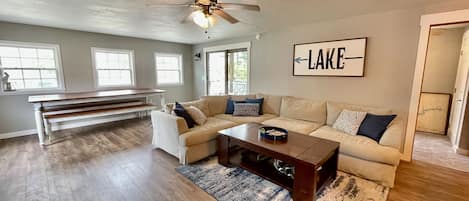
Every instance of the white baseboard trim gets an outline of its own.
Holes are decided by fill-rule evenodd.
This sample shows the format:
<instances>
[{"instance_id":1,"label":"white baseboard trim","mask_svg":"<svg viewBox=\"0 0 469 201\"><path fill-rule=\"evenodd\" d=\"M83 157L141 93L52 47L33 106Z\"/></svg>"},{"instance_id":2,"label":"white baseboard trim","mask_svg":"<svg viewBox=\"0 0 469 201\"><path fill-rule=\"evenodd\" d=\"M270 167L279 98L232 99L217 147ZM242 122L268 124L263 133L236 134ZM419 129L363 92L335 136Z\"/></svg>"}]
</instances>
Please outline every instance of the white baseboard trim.
<instances>
[{"instance_id":1,"label":"white baseboard trim","mask_svg":"<svg viewBox=\"0 0 469 201\"><path fill-rule=\"evenodd\" d=\"M74 128L88 126L117 121L130 119L137 118L137 114L125 114L127 115L122 115L103 118L94 119L81 121L76 121L58 124L52 126L52 130L55 131ZM0 139L5 139L24 136L37 134L37 130L35 129L28 129L30 130L25 130L6 133L1 133L0 135Z\"/></svg>"},{"instance_id":2,"label":"white baseboard trim","mask_svg":"<svg viewBox=\"0 0 469 201\"><path fill-rule=\"evenodd\" d=\"M6 139L11 138L24 136L36 134L37 133L36 129L32 129L28 130L25 130L13 132L5 133L0 134L0 139Z\"/></svg>"},{"instance_id":3,"label":"white baseboard trim","mask_svg":"<svg viewBox=\"0 0 469 201\"><path fill-rule=\"evenodd\" d=\"M456 153L457 153L461 155L469 156L469 150L458 148L456 149Z\"/></svg>"}]
</instances>

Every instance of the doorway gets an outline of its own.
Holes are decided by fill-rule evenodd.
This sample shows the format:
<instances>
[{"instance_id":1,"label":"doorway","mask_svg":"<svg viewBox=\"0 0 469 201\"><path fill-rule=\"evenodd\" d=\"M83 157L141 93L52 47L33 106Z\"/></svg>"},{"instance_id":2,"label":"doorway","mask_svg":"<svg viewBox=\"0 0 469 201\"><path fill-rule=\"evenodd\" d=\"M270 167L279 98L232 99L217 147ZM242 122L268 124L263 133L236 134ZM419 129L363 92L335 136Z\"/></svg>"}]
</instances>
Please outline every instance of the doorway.
<instances>
[{"instance_id":1,"label":"doorway","mask_svg":"<svg viewBox=\"0 0 469 201\"><path fill-rule=\"evenodd\" d=\"M462 129L464 123L468 90L469 54L469 23L455 23L447 25L434 25L430 27L425 63L423 74L423 79L420 92L413 150L413 159L430 163L450 168L469 172L469 157L456 153L456 149L459 145L460 136L463 134ZM469 116L465 118L469 124Z\"/></svg>"},{"instance_id":2,"label":"doorway","mask_svg":"<svg viewBox=\"0 0 469 201\"><path fill-rule=\"evenodd\" d=\"M406 131L405 133L404 150L402 157L402 160L411 161L413 153L416 130L417 119L421 95L425 67L431 27L441 25L448 25L469 22L469 9L462 10L433 14L429 14L421 16L420 24L421 28L415 68L413 83L409 107ZM466 124L468 128L469 131L469 124ZM463 102L464 107L467 104Z\"/></svg>"},{"instance_id":3,"label":"doorway","mask_svg":"<svg viewBox=\"0 0 469 201\"><path fill-rule=\"evenodd\" d=\"M206 95L223 95L227 94L234 95L243 95L249 93L249 73L250 71L249 66L250 62L249 57L249 47L240 47L240 45L235 45L233 46L215 47L204 49L205 61L205 65Z\"/></svg>"}]
</instances>

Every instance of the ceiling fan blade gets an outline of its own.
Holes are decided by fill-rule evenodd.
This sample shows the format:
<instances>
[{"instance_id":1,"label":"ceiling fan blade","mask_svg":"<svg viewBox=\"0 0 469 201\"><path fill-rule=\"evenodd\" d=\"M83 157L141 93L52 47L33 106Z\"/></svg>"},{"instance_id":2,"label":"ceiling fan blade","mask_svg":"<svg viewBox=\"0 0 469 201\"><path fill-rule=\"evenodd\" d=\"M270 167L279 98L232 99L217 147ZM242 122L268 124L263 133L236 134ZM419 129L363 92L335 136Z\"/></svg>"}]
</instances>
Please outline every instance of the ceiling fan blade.
<instances>
[{"instance_id":1,"label":"ceiling fan blade","mask_svg":"<svg viewBox=\"0 0 469 201\"><path fill-rule=\"evenodd\" d=\"M244 4L238 3L218 3L218 5L225 9L232 9L243 10L260 11L260 7L257 5Z\"/></svg>"},{"instance_id":2,"label":"ceiling fan blade","mask_svg":"<svg viewBox=\"0 0 469 201\"><path fill-rule=\"evenodd\" d=\"M222 10L215 10L214 13L226 20L232 24L238 23L240 21L238 20L229 14L225 12Z\"/></svg>"}]
</instances>

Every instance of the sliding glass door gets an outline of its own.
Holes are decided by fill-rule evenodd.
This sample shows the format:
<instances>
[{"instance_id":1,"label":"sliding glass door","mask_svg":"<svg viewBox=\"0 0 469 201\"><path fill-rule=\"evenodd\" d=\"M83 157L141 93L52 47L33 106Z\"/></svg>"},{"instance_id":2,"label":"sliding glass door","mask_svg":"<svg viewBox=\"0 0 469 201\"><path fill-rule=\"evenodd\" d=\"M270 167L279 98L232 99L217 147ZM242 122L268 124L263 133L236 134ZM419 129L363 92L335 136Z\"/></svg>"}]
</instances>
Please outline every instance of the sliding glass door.
<instances>
[{"instance_id":1,"label":"sliding glass door","mask_svg":"<svg viewBox=\"0 0 469 201\"><path fill-rule=\"evenodd\" d=\"M248 52L246 48L237 49L213 52L208 52L206 56L207 62L207 91L208 95L216 95L229 94L234 95L247 94L249 90L249 84L248 86L249 76L249 57Z\"/></svg>"}]
</instances>

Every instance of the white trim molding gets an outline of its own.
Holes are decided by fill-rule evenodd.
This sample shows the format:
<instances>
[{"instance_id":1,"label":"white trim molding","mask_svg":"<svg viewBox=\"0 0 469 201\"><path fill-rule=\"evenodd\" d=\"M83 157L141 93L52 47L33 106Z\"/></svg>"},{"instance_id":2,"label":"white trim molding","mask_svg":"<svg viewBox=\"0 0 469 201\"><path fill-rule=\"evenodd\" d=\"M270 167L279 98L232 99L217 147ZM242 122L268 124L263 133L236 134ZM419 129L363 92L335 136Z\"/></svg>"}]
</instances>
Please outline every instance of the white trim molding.
<instances>
[{"instance_id":1,"label":"white trim molding","mask_svg":"<svg viewBox=\"0 0 469 201\"><path fill-rule=\"evenodd\" d=\"M66 88L65 86L64 75L63 71L61 54L60 45L56 44L43 43L27 42L0 40L0 46L13 47L19 48L24 47L22 48L48 49L52 49L54 54L55 69L57 74L56 78L58 87L52 88L47 88L25 89L18 89L15 91L4 91L2 82L0 85L0 96L11 95L28 95L49 93L58 92L64 92ZM2 69L0 61L0 78L3 73L3 70L8 70L8 68ZM25 69L22 65L20 69Z\"/></svg>"},{"instance_id":2,"label":"white trim molding","mask_svg":"<svg viewBox=\"0 0 469 201\"><path fill-rule=\"evenodd\" d=\"M92 62L93 74L95 89L122 89L135 88L136 86L136 80L135 59L135 55L134 50L119 49L103 48L95 47L91 47L91 54ZM100 86L99 83L98 70L96 64L96 52L99 52L97 51L108 53L113 53L128 54L129 56L130 61L131 84L129 85L108 85Z\"/></svg>"},{"instance_id":3,"label":"white trim molding","mask_svg":"<svg viewBox=\"0 0 469 201\"><path fill-rule=\"evenodd\" d=\"M204 75L203 73L204 91L204 95L208 95L207 86L208 88L207 77L207 65L206 56L208 52L213 52L224 51L234 49L238 49L245 48L247 49L248 59L248 84L247 82L248 94L250 90L250 84L251 64L251 42L242 42L240 43L229 44L216 46L206 47L202 49L202 54L201 58L203 61Z\"/></svg>"},{"instance_id":4,"label":"white trim molding","mask_svg":"<svg viewBox=\"0 0 469 201\"><path fill-rule=\"evenodd\" d=\"M425 65L427 50L429 39L430 30L432 26L458 23L465 22L469 22L469 9L463 10L449 12L424 15L421 18L421 29L416 62L411 96L408 115L408 120L405 139L404 150L403 154L402 159L406 161L412 161L412 155L414 142L416 125L418 109ZM465 106L465 102L463 105Z\"/></svg>"},{"instance_id":5,"label":"white trim molding","mask_svg":"<svg viewBox=\"0 0 469 201\"><path fill-rule=\"evenodd\" d=\"M156 85L159 86L165 87L178 86L183 86L184 84L184 69L183 54L173 53L166 53L156 52L154 53L155 69L155 75ZM179 68L178 70L180 74L180 82L176 83L158 83L158 73L159 69L158 68L158 60L157 62L159 56L164 57L164 56L171 57L177 57L179 60ZM161 69L162 71L166 69Z\"/></svg>"},{"instance_id":6,"label":"white trim molding","mask_svg":"<svg viewBox=\"0 0 469 201\"><path fill-rule=\"evenodd\" d=\"M469 150L464 149L456 147L455 148L455 152L458 154L462 155L469 156Z\"/></svg>"}]
</instances>

